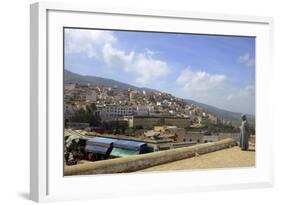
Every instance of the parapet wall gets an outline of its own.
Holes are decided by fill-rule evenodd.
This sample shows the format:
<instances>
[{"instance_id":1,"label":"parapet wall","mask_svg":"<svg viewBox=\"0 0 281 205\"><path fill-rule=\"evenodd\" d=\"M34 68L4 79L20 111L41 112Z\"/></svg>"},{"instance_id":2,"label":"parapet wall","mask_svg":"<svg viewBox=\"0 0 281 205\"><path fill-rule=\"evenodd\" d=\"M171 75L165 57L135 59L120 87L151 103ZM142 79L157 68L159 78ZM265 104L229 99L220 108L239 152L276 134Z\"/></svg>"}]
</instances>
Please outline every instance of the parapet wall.
<instances>
[{"instance_id":1,"label":"parapet wall","mask_svg":"<svg viewBox=\"0 0 281 205\"><path fill-rule=\"evenodd\" d=\"M69 166L65 166L64 172L65 176L76 175L104 174L113 173L124 173L137 171L143 169L154 166L187 158L193 157L197 154L204 154L212 152L231 147L236 145L236 141L232 139L225 139L220 141L201 144L198 144L193 146L175 149L162 151L151 153L120 158L94 162L91 162L84 164Z\"/></svg>"},{"instance_id":2,"label":"parapet wall","mask_svg":"<svg viewBox=\"0 0 281 205\"><path fill-rule=\"evenodd\" d=\"M236 140L234 141L239 142L240 134L241 133L220 133L219 136L219 140L230 138Z\"/></svg>"}]
</instances>

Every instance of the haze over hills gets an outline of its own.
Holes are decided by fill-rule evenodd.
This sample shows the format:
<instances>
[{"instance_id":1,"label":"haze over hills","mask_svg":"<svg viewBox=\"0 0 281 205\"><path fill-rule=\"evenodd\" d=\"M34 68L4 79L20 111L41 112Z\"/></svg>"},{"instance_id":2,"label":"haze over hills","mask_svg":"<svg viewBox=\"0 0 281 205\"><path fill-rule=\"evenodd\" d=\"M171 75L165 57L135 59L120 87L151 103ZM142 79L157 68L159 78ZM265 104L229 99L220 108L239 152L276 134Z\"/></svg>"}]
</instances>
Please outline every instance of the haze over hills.
<instances>
[{"instance_id":1,"label":"haze over hills","mask_svg":"<svg viewBox=\"0 0 281 205\"><path fill-rule=\"evenodd\" d=\"M98 86L115 87L122 88L120 89L125 89L146 90L150 91L154 89L146 88L142 88L138 87L125 83L120 82L115 80L99 77L94 76L82 75L74 73L65 69L64 70L64 83L71 83L86 84L84 85L90 84ZM238 124L242 121L240 120L241 116L241 113L232 112L209 105L192 100L188 99L183 99L189 104L195 104L200 107L207 112L214 114L223 118L226 120L232 121L234 124ZM251 115L247 115L248 118L250 123L253 124L255 119L255 116Z\"/></svg>"},{"instance_id":2,"label":"haze over hills","mask_svg":"<svg viewBox=\"0 0 281 205\"><path fill-rule=\"evenodd\" d=\"M129 89L129 88L137 90L154 90L152 89L146 88L142 88L138 87L128 84L124 83L111 79L93 76L86 75L82 75L74 73L65 69L64 70L64 83L76 83L84 85L91 84L99 86L112 87L118 87L122 89Z\"/></svg>"}]
</instances>

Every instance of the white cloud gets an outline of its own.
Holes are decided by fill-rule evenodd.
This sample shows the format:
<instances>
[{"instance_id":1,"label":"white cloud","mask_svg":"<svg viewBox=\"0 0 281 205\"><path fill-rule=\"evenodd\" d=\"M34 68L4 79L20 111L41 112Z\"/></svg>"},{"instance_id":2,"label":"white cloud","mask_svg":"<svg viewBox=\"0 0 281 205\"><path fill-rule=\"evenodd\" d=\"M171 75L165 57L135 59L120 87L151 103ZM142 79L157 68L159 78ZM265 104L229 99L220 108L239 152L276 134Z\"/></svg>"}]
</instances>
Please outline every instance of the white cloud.
<instances>
[{"instance_id":1,"label":"white cloud","mask_svg":"<svg viewBox=\"0 0 281 205\"><path fill-rule=\"evenodd\" d=\"M154 57L156 55L162 53L158 51L157 52L147 48L146 48L144 49L146 54L150 57Z\"/></svg>"},{"instance_id":2,"label":"white cloud","mask_svg":"<svg viewBox=\"0 0 281 205\"><path fill-rule=\"evenodd\" d=\"M102 51L104 61L107 65L114 66L118 66L122 68L128 69L128 65L132 62L135 55L135 54L133 51L129 53L126 54L124 51L114 48L110 43L108 43L104 45Z\"/></svg>"},{"instance_id":3,"label":"white cloud","mask_svg":"<svg viewBox=\"0 0 281 205\"><path fill-rule=\"evenodd\" d=\"M238 103L243 103L241 102L242 100L245 101L250 102L255 101L255 87L252 85L248 85L246 86L235 90L235 94L234 99L235 97ZM239 100L240 98L240 102Z\"/></svg>"},{"instance_id":4,"label":"white cloud","mask_svg":"<svg viewBox=\"0 0 281 205\"><path fill-rule=\"evenodd\" d=\"M234 95L233 97L233 94L229 94L226 99L229 101L233 99Z\"/></svg>"},{"instance_id":5,"label":"white cloud","mask_svg":"<svg viewBox=\"0 0 281 205\"><path fill-rule=\"evenodd\" d=\"M243 112L247 113L254 114L255 110L255 86L250 85L243 87L234 87L229 84L226 76L218 74L213 74L205 72L193 71L189 67L181 72L176 81L177 83L176 91L178 96L187 99L192 99L204 103L228 110L239 112Z\"/></svg>"},{"instance_id":6,"label":"white cloud","mask_svg":"<svg viewBox=\"0 0 281 205\"><path fill-rule=\"evenodd\" d=\"M105 63L109 66L122 69L124 71L130 74L134 77L136 82L142 85L146 85L153 82L153 81L158 80L166 76L169 72L168 66L166 62L161 60L155 59L151 56L151 51L146 51L142 53L137 53L133 51L128 52L115 48L110 44L106 44L103 48L103 55Z\"/></svg>"},{"instance_id":7,"label":"white cloud","mask_svg":"<svg viewBox=\"0 0 281 205\"><path fill-rule=\"evenodd\" d=\"M191 92L208 92L211 90L217 89L220 85L222 85L226 78L226 76L217 74L212 74L204 72L199 71L197 72L193 72L188 68L184 70L183 70L176 80L177 83L183 85L184 89Z\"/></svg>"},{"instance_id":8,"label":"white cloud","mask_svg":"<svg viewBox=\"0 0 281 205\"><path fill-rule=\"evenodd\" d=\"M113 32L108 31L96 30L73 29L72 29L67 29L65 30L66 52L73 53L81 53L85 54L90 58L94 57L95 58L99 58L103 47L106 43L116 43L117 39L114 37Z\"/></svg>"},{"instance_id":9,"label":"white cloud","mask_svg":"<svg viewBox=\"0 0 281 205\"><path fill-rule=\"evenodd\" d=\"M247 67L251 67L255 65L255 59L251 57L249 53L245 53L244 55L239 56L238 61L238 62L243 64L247 66Z\"/></svg>"},{"instance_id":10,"label":"white cloud","mask_svg":"<svg viewBox=\"0 0 281 205\"><path fill-rule=\"evenodd\" d=\"M146 53L141 53L136 56L135 60L132 64L132 71L136 73L138 76L136 80L138 82L142 84L150 83L151 82L156 81L164 77L169 73L169 69L167 64L166 62L148 57Z\"/></svg>"},{"instance_id":11,"label":"white cloud","mask_svg":"<svg viewBox=\"0 0 281 205\"><path fill-rule=\"evenodd\" d=\"M252 85L247 85L247 86L239 88L233 88L228 91L232 93L228 95L226 99L230 101L234 101L237 100L238 104L241 103L241 101L247 99L247 101L251 101L251 99L254 100L255 94L255 87ZM239 101L240 99L240 102Z\"/></svg>"},{"instance_id":12,"label":"white cloud","mask_svg":"<svg viewBox=\"0 0 281 205\"><path fill-rule=\"evenodd\" d=\"M228 99L228 102L223 102L226 104L224 105L227 109L239 112L242 112L250 114L255 114L255 87L252 85L247 85L247 86L240 88L234 88L227 91L233 93L229 95L232 95L231 99Z\"/></svg>"},{"instance_id":13,"label":"white cloud","mask_svg":"<svg viewBox=\"0 0 281 205\"><path fill-rule=\"evenodd\" d=\"M94 58L98 60L102 61L109 67L128 73L133 79L129 79L139 84L144 86L149 84L164 77L169 73L169 69L168 65L165 61L157 59L154 56L156 52L150 49L146 49L142 52L138 52L132 51L127 52L119 48L118 41L113 32L108 31L94 30L89 30L67 29L66 32L66 52L73 53L81 53L85 54L90 58Z\"/></svg>"}]
</instances>

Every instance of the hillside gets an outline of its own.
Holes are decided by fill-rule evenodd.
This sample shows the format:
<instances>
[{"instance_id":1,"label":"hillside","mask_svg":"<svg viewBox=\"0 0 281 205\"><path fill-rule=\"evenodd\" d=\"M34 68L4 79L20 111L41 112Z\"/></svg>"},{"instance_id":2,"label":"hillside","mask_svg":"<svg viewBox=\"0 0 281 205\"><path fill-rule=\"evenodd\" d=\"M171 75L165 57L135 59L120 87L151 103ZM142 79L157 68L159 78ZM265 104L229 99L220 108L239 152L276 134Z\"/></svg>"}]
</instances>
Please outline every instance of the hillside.
<instances>
[{"instance_id":1,"label":"hillside","mask_svg":"<svg viewBox=\"0 0 281 205\"><path fill-rule=\"evenodd\" d=\"M200 107L207 112L223 117L224 119L228 121L232 121L235 125L241 124L241 114L243 113L238 113L225 110L212 106L202 103L197 102L192 100L184 100L188 103L191 104L195 104ZM255 120L255 116L247 114L248 115L246 115L250 124L253 125Z\"/></svg>"},{"instance_id":2,"label":"hillside","mask_svg":"<svg viewBox=\"0 0 281 205\"><path fill-rule=\"evenodd\" d=\"M117 87L123 89L129 89L129 88L137 90L153 90L153 89L137 87L129 84L124 83L114 80L100 77L92 76L85 75L85 76L74 73L69 71L65 69L64 72L64 83L90 84L100 86L113 87ZM207 112L221 117L225 119L225 120L232 121L233 123L237 125L241 123L241 113L238 113L225 110L212 106L192 100L188 99L184 99L185 102L189 104L195 104L200 107ZM249 123L253 125L255 120L255 116L251 115L247 115L248 119L249 119Z\"/></svg>"}]
</instances>

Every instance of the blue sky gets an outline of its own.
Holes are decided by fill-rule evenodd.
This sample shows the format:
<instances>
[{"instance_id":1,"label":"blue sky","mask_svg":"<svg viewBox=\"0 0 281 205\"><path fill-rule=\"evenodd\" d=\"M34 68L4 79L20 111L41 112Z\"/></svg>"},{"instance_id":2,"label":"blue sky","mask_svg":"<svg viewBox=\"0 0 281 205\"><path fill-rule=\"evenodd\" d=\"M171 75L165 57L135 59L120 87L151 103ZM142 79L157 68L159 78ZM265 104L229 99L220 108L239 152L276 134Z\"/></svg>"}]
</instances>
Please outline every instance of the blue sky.
<instances>
[{"instance_id":1,"label":"blue sky","mask_svg":"<svg viewBox=\"0 0 281 205\"><path fill-rule=\"evenodd\" d=\"M147 87L170 93L178 97L194 100L231 111L255 114L255 38L251 37L226 36L212 35L184 34L145 32L112 31L100 30L74 29L65 29L65 68L73 72L85 75L91 75L109 78L141 87Z\"/></svg>"}]
</instances>

